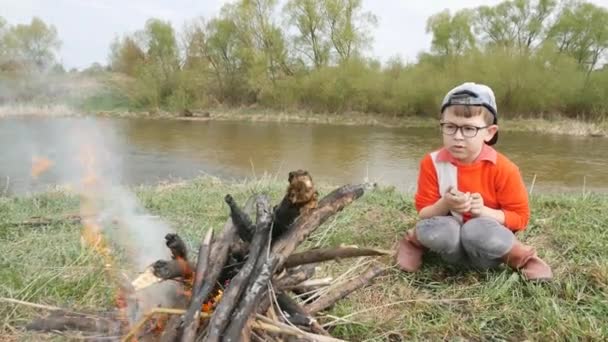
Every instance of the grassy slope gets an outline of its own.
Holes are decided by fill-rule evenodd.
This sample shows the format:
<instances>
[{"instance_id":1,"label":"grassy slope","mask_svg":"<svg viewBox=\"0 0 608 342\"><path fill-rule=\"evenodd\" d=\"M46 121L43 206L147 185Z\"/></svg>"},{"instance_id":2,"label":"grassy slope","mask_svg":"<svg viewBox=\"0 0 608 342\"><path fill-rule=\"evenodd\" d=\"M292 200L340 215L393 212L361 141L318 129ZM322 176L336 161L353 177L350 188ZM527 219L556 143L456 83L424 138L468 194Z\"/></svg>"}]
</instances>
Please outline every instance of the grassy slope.
<instances>
[{"instance_id":1,"label":"grassy slope","mask_svg":"<svg viewBox=\"0 0 608 342\"><path fill-rule=\"evenodd\" d=\"M550 284L538 285L526 283L510 270L501 270L484 273L447 268L430 255L422 271L416 274L405 274L392 268L371 286L358 291L332 309L329 316L349 316L337 325L332 334L350 340L386 340L389 334L398 334L408 339L437 339L461 337L467 339L550 340L601 339L608 335L608 260L608 198L604 195L536 196L532 197L533 215L529 229L521 238L538 247L541 255L554 267L556 281ZM78 202L76 197L60 193L48 193L28 198L0 199L0 296L82 310L113 306L114 286L105 275L101 258L79 247L79 226L63 223L32 228L15 226L10 224L35 216L57 216L77 210ZM266 179L246 183L228 184L209 178L202 178L186 184L137 189L137 195L148 210L170 222L195 250L202 233L208 227L220 228L226 218L227 209L223 202L224 194L231 193L242 204L252 192L267 191L277 203L284 188L283 182ZM416 221L411 197L388 189L379 189L366 195L324 224L305 245L309 246L330 246L345 244L390 248L400 235ZM23 333L18 327L42 311L0 302L0 335L10 340L40 340L40 336ZM336 274L353 266L356 261L329 264L318 273ZM322 187L321 193L327 193L332 188ZM390 267L390 259L379 259ZM64 340L60 337L49 336L53 340Z\"/></svg>"}]
</instances>

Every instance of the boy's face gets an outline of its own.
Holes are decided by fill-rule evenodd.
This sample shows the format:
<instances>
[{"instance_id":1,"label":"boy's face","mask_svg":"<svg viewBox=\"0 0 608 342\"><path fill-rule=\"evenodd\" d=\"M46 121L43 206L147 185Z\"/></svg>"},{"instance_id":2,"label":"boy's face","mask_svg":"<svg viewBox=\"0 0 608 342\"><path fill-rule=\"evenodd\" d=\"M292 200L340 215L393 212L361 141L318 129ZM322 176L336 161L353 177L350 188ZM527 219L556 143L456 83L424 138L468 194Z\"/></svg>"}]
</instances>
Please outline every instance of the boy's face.
<instances>
[{"instance_id":1,"label":"boy's face","mask_svg":"<svg viewBox=\"0 0 608 342\"><path fill-rule=\"evenodd\" d=\"M498 125L493 125L487 126L484 120L483 115L479 115L468 118L454 115L448 106L444 112L441 122L443 125L443 142L444 146L454 158L463 163L472 163L478 157L485 142L490 140L498 130ZM460 126L461 128L456 130L454 134L446 134L446 131L454 130L455 126Z\"/></svg>"}]
</instances>

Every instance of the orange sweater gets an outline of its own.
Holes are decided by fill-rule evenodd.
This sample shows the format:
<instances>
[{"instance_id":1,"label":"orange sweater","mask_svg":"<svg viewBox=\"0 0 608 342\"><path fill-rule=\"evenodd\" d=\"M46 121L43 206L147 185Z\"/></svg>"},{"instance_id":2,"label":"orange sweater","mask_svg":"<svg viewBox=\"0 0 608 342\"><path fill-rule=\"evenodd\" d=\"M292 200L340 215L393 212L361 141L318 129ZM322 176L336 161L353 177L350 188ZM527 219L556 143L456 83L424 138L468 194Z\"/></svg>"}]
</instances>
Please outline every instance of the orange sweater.
<instances>
[{"instance_id":1,"label":"orange sweater","mask_svg":"<svg viewBox=\"0 0 608 342\"><path fill-rule=\"evenodd\" d=\"M459 191L473 193L478 192L483 196L484 206L503 211L505 215L505 226L513 231L524 230L528 224L530 213L527 191L517 166L506 157L485 144L482 153L474 163L466 165L460 164L444 149L440 150L437 159L447 161L457 166L457 182ZM417 192L415 196L415 205L418 212L425 207L433 204L441 198L436 171L430 152L421 160L418 181ZM471 218L470 214L466 213L462 219L466 220Z\"/></svg>"}]
</instances>

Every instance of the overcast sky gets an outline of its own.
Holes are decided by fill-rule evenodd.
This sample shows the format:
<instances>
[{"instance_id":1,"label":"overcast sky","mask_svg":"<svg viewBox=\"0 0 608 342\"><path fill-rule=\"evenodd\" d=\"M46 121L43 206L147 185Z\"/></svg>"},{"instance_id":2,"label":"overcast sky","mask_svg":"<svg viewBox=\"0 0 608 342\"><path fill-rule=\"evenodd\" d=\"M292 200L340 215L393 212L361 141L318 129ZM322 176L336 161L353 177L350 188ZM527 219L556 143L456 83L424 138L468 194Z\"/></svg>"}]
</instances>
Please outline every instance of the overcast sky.
<instances>
[{"instance_id":1,"label":"overcast sky","mask_svg":"<svg viewBox=\"0 0 608 342\"><path fill-rule=\"evenodd\" d=\"M154 17L171 21L176 31L181 31L184 22L199 16L208 18L217 15L221 7L228 0L0 0L0 16L4 17L10 24L28 23L34 15L42 18L45 22L55 25L63 44L60 55L61 60L67 68L84 68L95 62L106 64L110 43L116 35L135 31L142 28L148 18ZM429 16L447 8L452 10L497 4L502 0L363 0L364 8L378 16L378 25L373 32L374 40L373 49L366 54L377 57L384 61L389 57L398 55L407 60L413 61L420 50L429 50L431 36L425 33L425 22ZM608 8L608 0L593 0L592 2Z\"/></svg>"}]
</instances>

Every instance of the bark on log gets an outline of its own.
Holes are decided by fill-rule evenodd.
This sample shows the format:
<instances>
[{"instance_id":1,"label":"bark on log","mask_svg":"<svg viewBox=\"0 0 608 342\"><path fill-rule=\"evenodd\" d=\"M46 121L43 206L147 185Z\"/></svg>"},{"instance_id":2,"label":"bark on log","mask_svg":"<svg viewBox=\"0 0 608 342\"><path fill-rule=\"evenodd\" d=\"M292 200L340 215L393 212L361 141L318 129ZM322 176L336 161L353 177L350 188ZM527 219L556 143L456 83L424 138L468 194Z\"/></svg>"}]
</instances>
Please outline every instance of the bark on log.
<instances>
[{"instance_id":1,"label":"bark on log","mask_svg":"<svg viewBox=\"0 0 608 342\"><path fill-rule=\"evenodd\" d=\"M78 331L88 333L114 335L118 335L121 329L121 325L118 320L114 319L59 310L52 312L49 316L35 319L25 326L27 330L41 331L45 332L56 331Z\"/></svg>"},{"instance_id":2,"label":"bark on log","mask_svg":"<svg viewBox=\"0 0 608 342\"><path fill-rule=\"evenodd\" d=\"M313 249L303 252L290 255L287 259L284 265L285 268L294 267L300 265L320 262L337 259L367 256L390 255L392 252L375 249L369 249L354 247L336 247L334 248Z\"/></svg>"},{"instance_id":3,"label":"bark on log","mask_svg":"<svg viewBox=\"0 0 608 342\"><path fill-rule=\"evenodd\" d=\"M286 287L293 286L302 282L312 277L315 271L315 267L311 265L306 265L288 269L278 276L275 275L272 281L273 286L276 290L280 290ZM270 297L267 295L262 297L262 299L256 311L260 314L265 314L269 310L271 302Z\"/></svg>"},{"instance_id":4,"label":"bark on log","mask_svg":"<svg viewBox=\"0 0 608 342\"><path fill-rule=\"evenodd\" d=\"M236 228L233 224L231 218L228 218L224 226L222 234L217 240L213 242L210 255L210 260L213 260L212 268L209 269L201 287L197 294L191 300L203 303L209 296L209 295L214 288L228 258L229 247L235 239L236 233ZM186 316L190 315L194 315L196 308L190 308L186 314Z\"/></svg>"},{"instance_id":5,"label":"bark on log","mask_svg":"<svg viewBox=\"0 0 608 342\"><path fill-rule=\"evenodd\" d=\"M287 268L284 273L274 277L273 282L273 286L278 290L295 286L313 277L315 270L315 265L304 265L293 268Z\"/></svg>"},{"instance_id":6,"label":"bark on log","mask_svg":"<svg viewBox=\"0 0 608 342\"><path fill-rule=\"evenodd\" d=\"M295 302L289 295L283 292L277 293L277 302L280 310L281 310L285 313L288 320L293 324L308 327L312 324L312 317L309 316L302 307Z\"/></svg>"},{"instance_id":7,"label":"bark on log","mask_svg":"<svg viewBox=\"0 0 608 342\"><path fill-rule=\"evenodd\" d=\"M314 315L318 312L326 309L335 304L339 300L347 296L354 291L367 285L376 277L385 272L385 269L379 265L372 265L360 276L356 279L347 281L342 284L310 304L303 308L312 315Z\"/></svg>"},{"instance_id":8,"label":"bark on log","mask_svg":"<svg viewBox=\"0 0 608 342\"><path fill-rule=\"evenodd\" d=\"M363 195L365 190L369 186L366 184L358 185L346 185L336 189L326 196L319 202L318 207L310 211L308 215L299 217L293 224L289 231L287 232L273 244L272 252L279 256L276 264L274 270L282 268L287 259L295 250L299 244L303 241L316 229L330 217Z\"/></svg>"},{"instance_id":9,"label":"bark on log","mask_svg":"<svg viewBox=\"0 0 608 342\"><path fill-rule=\"evenodd\" d=\"M183 240L178 234L170 233L165 236L166 246L170 249L173 259L182 258L180 259L188 260L188 251L186 245Z\"/></svg>"},{"instance_id":10,"label":"bark on log","mask_svg":"<svg viewBox=\"0 0 608 342\"><path fill-rule=\"evenodd\" d=\"M237 233L241 239L246 242L250 242L254 234L255 226L247 213L241 209L231 195L227 194L225 197L225 201L228 205L230 209L230 216L234 225L237 229Z\"/></svg>"},{"instance_id":11,"label":"bark on log","mask_svg":"<svg viewBox=\"0 0 608 342\"><path fill-rule=\"evenodd\" d=\"M190 264L186 260L179 258L180 259L164 260L158 260L154 262L152 266L154 275L160 278L167 280L182 278L185 279L190 279L192 276L192 269Z\"/></svg>"},{"instance_id":12,"label":"bark on log","mask_svg":"<svg viewBox=\"0 0 608 342\"><path fill-rule=\"evenodd\" d=\"M188 311L184 318L184 328L181 340L183 342L190 342L194 341L200 321L200 315L203 303L206 298L201 297L197 295L206 276L209 261L210 245L213 234L213 230L210 228L200 246L194 284L192 290L192 294L193 294Z\"/></svg>"},{"instance_id":13,"label":"bark on log","mask_svg":"<svg viewBox=\"0 0 608 342\"><path fill-rule=\"evenodd\" d=\"M287 294L282 292L277 295L277 301L281 310L282 310L290 315L289 320L292 323L298 325L303 325L310 328L312 332L322 335L327 336L331 335L317 322L315 318L310 315L305 309L292 298ZM300 321L306 324L299 324Z\"/></svg>"},{"instance_id":14,"label":"bark on log","mask_svg":"<svg viewBox=\"0 0 608 342\"><path fill-rule=\"evenodd\" d=\"M240 333L245 325L253 314L256 304L260 301L260 297L265 293L267 293L268 283L272 275L272 267L275 263L274 256L267 258L264 255L259 258L265 262L258 261L258 265L262 264L261 269L256 279L252 279L247 289L245 296L236 310L225 332L223 341L230 342L239 341Z\"/></svg>"},{"instance_id":15,"label":"bark on log","mask_svg":"<svg viewBox=\"0 0 608 342\"><path fill-rule=\"evenodd\" d=\"M219 340L224 329L228 323L228 320L235 306L248 283L250 277L256 265L259 255L264 252L268 242L270 223L271 219L268 200L257 202L257 218L256 230L252 241L250 247L247 261L236 276L232 279L222 298L217 306L209 324L209 330L205 341L215 342Z\"/></svg>"}]
</instances>

